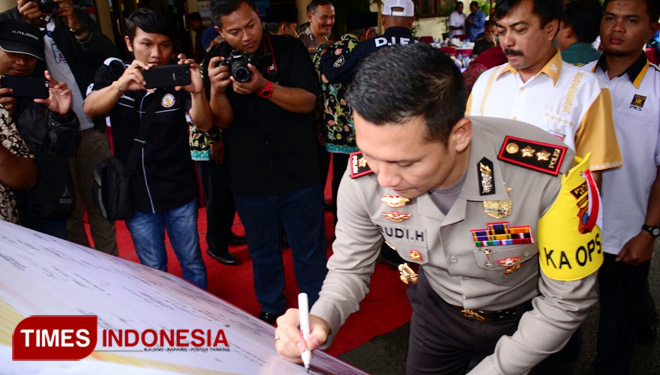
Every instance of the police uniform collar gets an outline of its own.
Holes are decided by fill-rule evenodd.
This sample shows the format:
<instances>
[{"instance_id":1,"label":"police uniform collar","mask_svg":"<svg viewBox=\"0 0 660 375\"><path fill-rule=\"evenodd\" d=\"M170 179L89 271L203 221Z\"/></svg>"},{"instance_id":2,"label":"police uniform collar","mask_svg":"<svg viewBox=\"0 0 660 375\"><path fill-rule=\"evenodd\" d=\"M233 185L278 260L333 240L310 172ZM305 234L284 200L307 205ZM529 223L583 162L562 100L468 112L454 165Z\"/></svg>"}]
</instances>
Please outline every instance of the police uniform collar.
<instances>
[{"instance_id":1,"label":"police uniform collar","mask_svg":"<svg viewBox=\"0 0 660 375\"><path fill-rule=\"evenodd\" d=\"M535 76L537 76L541 74L545 74L550 77L553 81L553 85L556 85L560 75L562 67L562 62L560 50L556 48L556 52L552 58L546 64ZM514 68L508 63L503 70L498 74L497 79L499 79L504 73L509 72L513 74L518 74L518 70Z\"/></svg>"},{"instance_id":2,"label":"police uniform collar","mask_svg":"<svg viewBox=\"0 0 660 375\"><path fill-rule=\"evenodd\" d=\"M630 80L637 89L645 73L649 66L649 63L646 54L642 51L639 56L637 60L624 71L617 77L620 77L627 73ZM595 72L597 68L600 68L603 72L607 72L606 59L606 53L603 53L591 72Z\"/></svg>"},{"instance_id":3,"label":"police uniform collar","mask_svg":"<svg viewBox=\"0 0 660 375\"><path fill-rule=\"evenodd\" d=\"M469 161L466 178L461 196L466 200L475 201L509 200L509 197L504 184L505 182L501 174L501 169L499 165L497 155L499 144L495 145L487 140L490 136L487 132L487 126L481 118L469 117L472 121L472 140L471 140ZM491 194L482 194L480 190L481 183L480 178L480 163L484 158L493 163L492 176L494 192Z\"/></svg>"}]
</instances>

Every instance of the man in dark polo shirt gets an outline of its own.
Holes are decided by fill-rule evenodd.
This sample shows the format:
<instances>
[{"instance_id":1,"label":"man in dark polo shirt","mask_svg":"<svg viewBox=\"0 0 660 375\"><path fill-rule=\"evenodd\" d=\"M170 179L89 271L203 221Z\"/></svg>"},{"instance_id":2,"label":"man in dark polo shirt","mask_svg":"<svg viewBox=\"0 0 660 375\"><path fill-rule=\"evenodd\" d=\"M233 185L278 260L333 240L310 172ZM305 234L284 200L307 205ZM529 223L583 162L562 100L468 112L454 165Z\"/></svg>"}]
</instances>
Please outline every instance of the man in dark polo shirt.
<instances>
[{"instance_id":1,"label":"man in dark polo shirt","mask_svg":"<svg viewBox=\"0 0 660 375\"><path fill-rule=\"evenodd\" d=\"M230 185L238 212L246 231L249 249L253 262L255 292L261 306L260 319L272 323L286 309L287 303L283 293L285 282L281 251L278 246L278 236L281 223L291 244L297 283L301 291L307 293L311 303L316 300L326 273L326 244L324 231L322 186L319 175L315 131L309 114L314 106L318 84L314 69L303 45L297 39L265 33L252 0L213 0L209 6L225 42L213 48L207 55L201 71L209 94L214 124L224 130L226 157ZM252 60L249 68L251 78L244 83L231 76L230 67L220 63L234 52L248 54Z\"/></svg>"},{"instance_id":2,"label":"man in dark polo shirt","mask_svg":"<svg viewBox=\"0 0 660 375\"><path fill-rule=\"evenodd\" d=\"M197 227L198 204L193 161L189 155L187 113L202 132L211 129L211 113L202 83L199 67L191 58L180 62L190 64L191 84L177 90L173 87L145 90L142 70L168 64L172 57L173 36L174 32L166 16L144 7L128 17L125 41L128 49L134 54L135 60L128 65L115 58L109 59L99 68L84 105L84 112L91 117L109 115L115 156L126 165L132 147L138 147L139 143L134 141L146 113L154 112L132 179L133 217L126 220L138 256L142 264L161 270L167 270L167 257L164 241L164 234L166 229L174 251L181 264L183 278L203 289L207 288L206 269L201 256Z\"/></svg>"}]
</instances>

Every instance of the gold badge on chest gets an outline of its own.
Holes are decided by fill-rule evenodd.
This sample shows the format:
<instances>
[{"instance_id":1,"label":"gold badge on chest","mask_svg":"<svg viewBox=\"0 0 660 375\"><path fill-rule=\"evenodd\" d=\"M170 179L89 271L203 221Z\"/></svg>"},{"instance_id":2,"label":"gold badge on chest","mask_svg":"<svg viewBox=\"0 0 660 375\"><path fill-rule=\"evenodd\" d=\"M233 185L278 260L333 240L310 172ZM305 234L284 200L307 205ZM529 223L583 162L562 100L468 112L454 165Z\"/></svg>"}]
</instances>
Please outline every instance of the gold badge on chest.
<instances>
[{"instance_id":1,"label":"gold badge on chest","mask_svg":"<svg viewBox=\"0 0 660 375\"><path fill-rule=\"evenodd\" d=\"M504 218L510 215L512 211L512 200L494 200L492 201L483 201L484 213L489 216L493 218L499 219Z\"/></svg>"},{"instance_id":2,"label":"gold badge on chest","mask_svg":"<svg viewBox=\"0 0 660 375\"><path fill-rule=\"evenodd\" d=\"M382 215L389 220L396 223L399 223L409 219L412 215L413 214L409 214L398 212L399 211L395 211L391 212L382 212Z\"/></svg>"},{"instance_id":3,"label":"gold badge on chest","mask_svg":"<svg viewBox=\"0 0 660 375\"><path fill-rule=\"evenodd\" d=\"M381 202L386 205L392 208L398 208L402 207L406 205L410 202L410 199L398 195L392 194L388 194L381 197Z\"/></svg>"}]
</instances>

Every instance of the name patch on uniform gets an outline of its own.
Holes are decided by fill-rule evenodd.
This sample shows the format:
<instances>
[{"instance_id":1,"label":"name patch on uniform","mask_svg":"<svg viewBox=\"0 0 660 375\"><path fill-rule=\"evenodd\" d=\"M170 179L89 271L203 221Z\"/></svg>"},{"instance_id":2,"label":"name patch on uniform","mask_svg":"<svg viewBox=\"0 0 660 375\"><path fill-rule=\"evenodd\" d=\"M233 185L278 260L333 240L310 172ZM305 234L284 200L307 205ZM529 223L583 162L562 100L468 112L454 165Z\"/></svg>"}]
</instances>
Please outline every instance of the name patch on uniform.
<instances>
[{"instance_id":1,"label":"name patch on uniform","mask_svg":"<svg viewBox=\"0 0 660 375\"><path fill-rule=\"evenodd\" d=\"M426 240L426 233L425 229L419 228L414 228L403 226L392 227L388 226L384 226L376 224L377 230L383 235L397 240L401 242L407 243L413 245L425 245L427 241Z\"/></svg>"},{"instance_id":2,"label":"name patch on uniform","mask_svg":"<svg viewBox=\"0 0 660 375\"><path fill-rule=\"evenodd\" d=\"M567 150L566 147L523 139L510 136L506 136L497 159L526 168L553 175L558 175Z\"/></svg>"},{"instance_id":3,"label":"name patch on uniform","mask_svg":"<svg viewBox=\"0 0 660 375\"><path fill-rule=\"evenodd\" d=\"M366 160L363 156L361 151L350 153L349 160L350 176L354 179L361 176L369 174L374 172L369 168Z\"/></svg>"},{"instance_id":4,"label":"name patch on uniform","mask_svg":"<svg viewBox=\"0 0 660 375\"><path fill-rule=\"evenodd\" d=\"M588 170L590 153L583 159L576 157L578 165L569 171L567 175L562 178L562 186L553 204L539 220L538 235L539 259L542 272L549 277L556 280L567 281L579 280L597 271L603 261L603 254L601 242L600 229L596 224L599 206L598 195Z\"/></svg>"},{"instance_id":5,"label":"name patch on uniform","mask_svg":"<svg viewBox=\"0 0 660 375\"><path fill-rule=\"evenodd\" d=\"M647 97L641 95L635 94L632 100L630 105L630 109L633 109L638 111L642 111L642 109L645 103Z\"/></svg>"},{"instance_id":6,"label":"name patch on uniform","mask_svg":"<svg viewBox=\"0 0 660 375\"><path fill-rule=\"evenodd\" d=\"M472 235L475 242L475 246L479 247L492 246L521 245L519 244L533 244L534 240L530 226L517 226L511 227L508 222L498 222L494 223L488 223L486 229L481 229L471 230Z\"/></svg>"}]
</instances>

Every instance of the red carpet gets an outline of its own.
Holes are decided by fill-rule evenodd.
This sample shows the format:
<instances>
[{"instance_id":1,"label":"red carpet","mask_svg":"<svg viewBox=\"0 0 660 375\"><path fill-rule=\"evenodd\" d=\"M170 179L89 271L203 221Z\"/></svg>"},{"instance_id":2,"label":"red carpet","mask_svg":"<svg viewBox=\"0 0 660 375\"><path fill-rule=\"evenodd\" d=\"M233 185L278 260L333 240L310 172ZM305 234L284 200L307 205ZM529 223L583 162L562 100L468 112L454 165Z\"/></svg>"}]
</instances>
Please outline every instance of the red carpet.
<instances>
[{"instance_id":1,"label":"red carpet","mask_svg":"<svg viewBox=\"0 0 660 375\"><path fill-rule=\"evenodd\" d=\"M410 321L411 309L405 293L405 285L399 279L397 271L378 263L371 281L370 292L360 306L360 310L350 317L327 352L333 355L338 355L363 344L375 337L386 333ZM208 271L209 292L233 304L255 316L259 313L260 307L256 299L252 283L252 267L247 245L231 247L230 251L241 260L240 266L225 266L209 257L206 253L205 233L206 229L206 218L205 209L200 209L198 224L202 253ZM296 307L298 290L296 285L290 248L283 251L286 274L286 286L285 293L290 307ZM131 238L123 221L117 221L117 239L120 257L138 262ZM168 272L181 276L180 265L168 241ZM331 253L331 246L334 231L332 214L327 211L325 219L328 242L328 257ZM234 233L244 235L244 230L237 218L234 227Z\"/></svg>"}]
</instances>

